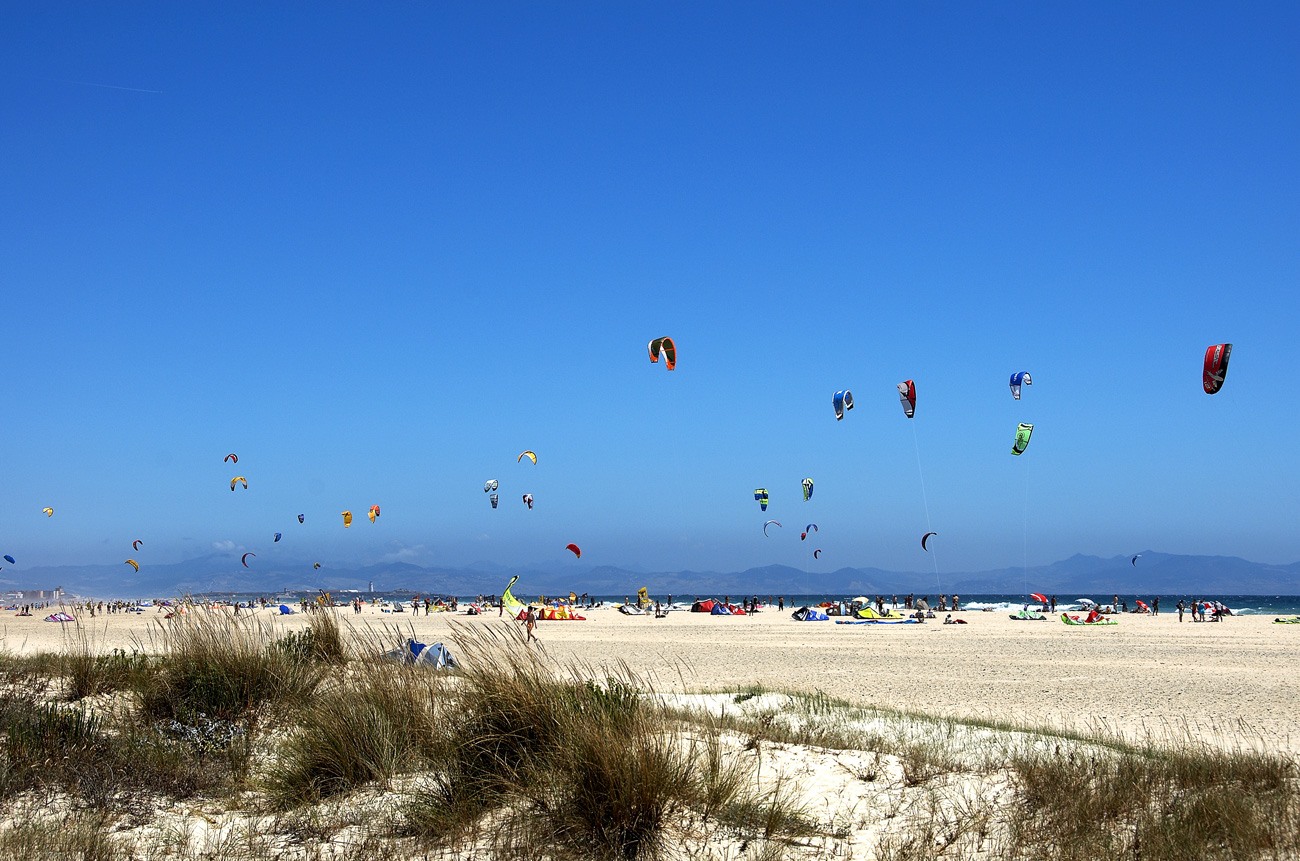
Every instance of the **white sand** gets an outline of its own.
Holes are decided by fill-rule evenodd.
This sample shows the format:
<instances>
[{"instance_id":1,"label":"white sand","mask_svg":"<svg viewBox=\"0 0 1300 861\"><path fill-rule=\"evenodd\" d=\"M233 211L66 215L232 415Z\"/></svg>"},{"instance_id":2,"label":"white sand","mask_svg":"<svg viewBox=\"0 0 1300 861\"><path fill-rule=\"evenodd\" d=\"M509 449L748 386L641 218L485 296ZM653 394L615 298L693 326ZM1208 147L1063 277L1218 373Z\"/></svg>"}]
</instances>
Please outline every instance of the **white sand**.
<instances>
[{"instance_id":1,"label":"white sand","mask_svg":"<svg viewBox=\"0 0 1300 861\"><path fill-rule=\"evenodd\" d=\"M1221 623L1178 623L1176 612L1155 617L1124 616L1117 627L1071 628L1055 620L1016 623L1004 613L963 613L968 625L845 626L831 622L799 623L774 610L751 617L718 617L674 611L665 619L623 616L610 607L588 611L586 622L541 622L537 628L542 647L551 657L599 666L622 662L662 691L734 689L754 683L785 690L822 691L860 704L1074 729L1107 729L1134 738L1150 734L1166 739L1183 737L1293 751L1300 750L1300 689L1291 672L1300 653L1300 626L1275 625L1265 616L1233 617ZM386 614L367 606L359 617L349 609L336 609L340 619L359 627L399 628L425 641L452 639L454 625L521 625L490 616ZM29 618L0 615L0 648L13 652L59 651L69 626L41 621L45 613ZM127 648L150 642L148 631L162 616L152 611L83 619L98 649ZM275 624L289 631L305 625L305 616L275 617ZM270 610L257 612L257 618L271 618Z\"/></svg>"}]
</instances>

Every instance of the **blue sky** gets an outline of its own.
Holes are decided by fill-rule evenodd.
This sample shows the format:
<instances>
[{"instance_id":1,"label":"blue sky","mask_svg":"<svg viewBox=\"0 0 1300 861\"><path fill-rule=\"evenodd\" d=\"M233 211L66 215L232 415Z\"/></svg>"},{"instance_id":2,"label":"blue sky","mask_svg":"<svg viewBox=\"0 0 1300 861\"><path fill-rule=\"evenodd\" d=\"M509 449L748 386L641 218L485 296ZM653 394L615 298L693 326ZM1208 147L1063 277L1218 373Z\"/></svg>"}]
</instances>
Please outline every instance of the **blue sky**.
<instances>
[{"instance_id":1,"label":"blue sky","mask_svg":"<svg viewBox=\"0 0 1300 861\"><path fill-rule=\"evenodd\" d=\"M938 568L959 571L1151 549L1294 562L1300 503L1296 332L1300 267L1300 12L1290 5L892 4L135 4L115 7L49 3L12 13L0 39L0 269L5 317L0 544L20 565L119 562L139 537L141 563L178 560L225 547L254 550L260 563L491 562L733 570L767 563L929 570L917 539L933 528ZM1227 385L1214 397L1201 392L1200 365L1207 344L1235 343ZM680 346L676 372L648 363L645 342L669 334ZM911 377L919 388L916 420L905 420L893 386ZM1037 425L1026 457L1009 455L1018 421ZM1011 371L1030 370L1035 383L1017 404L1006 386ZM858 407L837 424L830 395L847 386ZM806 522L819 522L820 562L797 536ZM481 487L488 477L501 481L501 508L492 512ZM760 485L774 498L765 516L751 497ZM760 524L771 516L786 528L764 540ZM803 476L817 480L813 501L801 502ZM539 452L538 466L514 462L525 447ZM231 475L247 475L251 489L230 493ZM384 506L377 525L361 519L370 504Z\"/></svg>"}]
</instances>

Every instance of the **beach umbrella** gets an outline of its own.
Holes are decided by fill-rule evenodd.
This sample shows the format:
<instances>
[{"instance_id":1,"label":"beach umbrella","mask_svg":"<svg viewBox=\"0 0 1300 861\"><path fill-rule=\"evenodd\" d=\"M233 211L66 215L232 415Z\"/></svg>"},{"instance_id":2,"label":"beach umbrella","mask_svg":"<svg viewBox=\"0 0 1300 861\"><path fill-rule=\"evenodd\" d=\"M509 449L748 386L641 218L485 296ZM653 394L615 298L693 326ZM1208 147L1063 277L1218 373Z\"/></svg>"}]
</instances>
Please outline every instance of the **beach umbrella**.
<instances>
[{"instance_id":1,"label":"beach umbrella","mask_svg":"<svg viewBox=\"0 0 1300 861\"><path fill-rule=\"evenodd\" d=\"M1048 597L1042 594L1038 593L1030 593L1030 597L1039 603L1045 604L1049 603Z\"/></svg>"}]
</instances>

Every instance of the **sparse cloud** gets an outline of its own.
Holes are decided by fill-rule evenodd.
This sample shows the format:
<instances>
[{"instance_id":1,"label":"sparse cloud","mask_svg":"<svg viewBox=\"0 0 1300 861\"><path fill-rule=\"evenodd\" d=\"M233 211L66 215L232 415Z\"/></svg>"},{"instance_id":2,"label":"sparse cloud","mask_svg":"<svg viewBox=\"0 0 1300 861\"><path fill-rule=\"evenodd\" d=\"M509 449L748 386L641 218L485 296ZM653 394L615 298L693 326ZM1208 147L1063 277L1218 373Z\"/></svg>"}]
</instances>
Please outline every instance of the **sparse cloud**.
<instances>
[{"instance_id":1,"label":"sparse cloud","mask_svg":"<svg viewBox=\"0 0 1300 861\"><path fill-rule=\"evenodd\" d=\"M213 542L212 547L216 550L226 552L231 552L241 549L241 546L232 541L233 540L225 540Z\"/></svg>"},{"instance_id":2,"label":"sparse cloud","mask_svg":"<svg viewBox=\"0 0 1300 861\"><path fill-rule=\"evenodd\" d=\"M382 562L400 562L412 564L424 564L433 561L434 555L433 549L424 544L414 545L403 545L394 543L389 551L380 558Z\"/></svg>"}]
</instances>

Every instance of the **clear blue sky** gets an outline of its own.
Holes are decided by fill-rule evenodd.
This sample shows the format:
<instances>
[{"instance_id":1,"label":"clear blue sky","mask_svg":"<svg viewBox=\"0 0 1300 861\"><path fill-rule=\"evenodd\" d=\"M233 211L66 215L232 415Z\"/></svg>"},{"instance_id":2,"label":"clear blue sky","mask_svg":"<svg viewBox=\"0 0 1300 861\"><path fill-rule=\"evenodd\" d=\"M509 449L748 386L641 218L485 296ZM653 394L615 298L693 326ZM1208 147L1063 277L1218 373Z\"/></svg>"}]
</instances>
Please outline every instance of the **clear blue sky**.
<instances>
[{"instance_id":1,"label":"clear blue sky","mask_svg":"<svg viewBox=\"0 0 1300 861\"><path fill-rule=\"evenodd\" d=\"M269 560L488 562L734 570L767 563L929 570L917 539L933 528L940 570L971 570L1151 549L1281 562L1300 559L1297 381L1300 377L1300 14L1294 4L664 3L36 4L12 11L0 36L0 279L4 318L0 545L24 566L121 561L140 537L142 565L238 546ZM1235 343L1227 385L1212 398L1200 390L1203 350L1220 341ZM667 334L680 346L677 371L648 364L645 342ZM904 419L894 385L912 377L920 395L915 421ZM1038 428L1025 457L1009 455L1017 421ZM1018 404L1006 385L1011 371L1029 370L1035 382ZM848 386L858 407L837 424L830 396ZM481 484L499 479L502 508L491 511ZM820 562L797 533L817 521ZM751 497L758 485L773 494L766 516ZM786 527L766 540L760 526L770 516ZM803 476L817 480L813 501L800 500ZM538 466L514 462L525 447L539 452ZM233 474L247 475L249 491L229 492Z\"/></svg>"}]
</instances>

